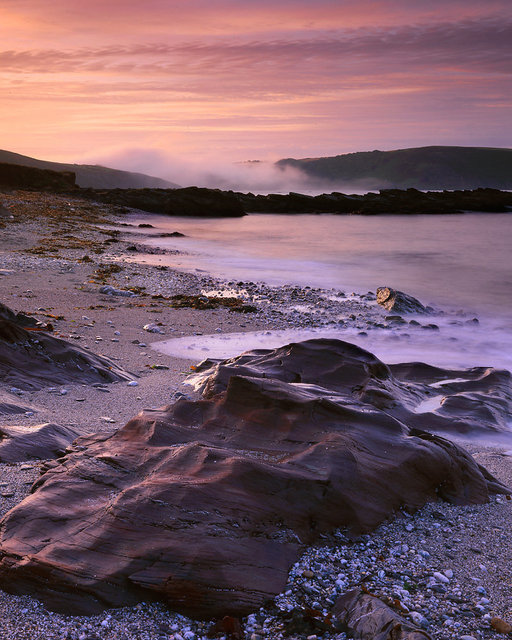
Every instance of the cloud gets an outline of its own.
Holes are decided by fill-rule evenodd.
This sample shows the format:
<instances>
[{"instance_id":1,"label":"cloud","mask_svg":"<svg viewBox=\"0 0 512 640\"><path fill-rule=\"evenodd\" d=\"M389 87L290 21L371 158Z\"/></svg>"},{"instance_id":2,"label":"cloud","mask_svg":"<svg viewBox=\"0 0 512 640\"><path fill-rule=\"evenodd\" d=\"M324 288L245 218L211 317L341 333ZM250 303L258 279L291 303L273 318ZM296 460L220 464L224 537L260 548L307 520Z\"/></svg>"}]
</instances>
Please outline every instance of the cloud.
<instances>
[{"instance_id":1,"label":"cloud","mask_svg":"<svg viewBox=\"0 0 512 640\"><path fill-rule=\"evenodd\" d=\"M266 77L275 74L277 81L279 72L291 73L293 77L355 75L363 70L397 71L409 68L431 68L437 66L456 65L460 68L508 71L512 60L512 20L489 18L482 20L470 20L448 23L406 26L391 28L366 28L321 32L306 38L247 41L221 38L208 42L188 42L175 45L163 43L83 48L72 50L8 50L0 52L0 64L3 71L32 73L91 72L126 75L133 73L187 77L211 75L217 76L227 73L251 73Z\"/></svg>"},{"instance_id":2,"label":"cloud","mask_svg":"<svg viewBox=\"0 0 512 640\"><path fill-rule=\"evenodd\" d=\"M185 1L159 0L91 0L87 4L60 0L2 0L0 12L4 33L0 62L3 114L1 129L3 143L31 155L47 155L46 149L60 149L59 159L68 160L70 148L76 157L92 148L99 153L125 145L171 150L174 155L200 153L209 148L211 156L235 158L268 157L269 150L282 156L331 155L347 151L421 144L512 144L509 125L512 18L509 0L385 0L319 0L261 0Z\"/></svg>"}]
</instances>

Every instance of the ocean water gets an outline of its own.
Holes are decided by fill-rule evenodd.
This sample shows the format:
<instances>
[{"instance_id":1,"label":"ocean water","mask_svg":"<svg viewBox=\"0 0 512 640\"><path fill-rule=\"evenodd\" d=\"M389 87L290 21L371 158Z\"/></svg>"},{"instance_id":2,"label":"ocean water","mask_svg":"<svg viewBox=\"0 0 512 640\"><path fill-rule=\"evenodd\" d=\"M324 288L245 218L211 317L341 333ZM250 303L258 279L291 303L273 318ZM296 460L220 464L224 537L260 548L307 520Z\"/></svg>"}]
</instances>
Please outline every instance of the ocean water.
<instances>
[{"instance_id":1,"label":"ocean water","mask_svg":"<svg viewBox=\"0 0 512 640\"><path fill-rule=\"evenodd\" d=\"M410 293L425 302L478 311L488 311L512 316L512 214L489 214L393 216L277 215L256 214L236 219L169 218L162 216L145 216L144 220L157 228L148 230L147 244L181 250L187 254L165 258L168 264L191 271L206 271L218 277L235 280L261 281L272 284L294 284L353 291L374 291L379 286L390 286ZM155 238L160 232L184 232L185 238Z\"/></svg>"},{"instance_id":2,"label":"ocean water","mask_svg":"<svg viewBox=\"0 0 512 640\"><path fill-rule=\"evenodd\" d=\"M459 310L479 318L481 324L460 328L451 326L449 319L441 320L441 332L427 336L420 334L401 340L390 332L374 332L365 338L345 332L339 337L357 342L388 361L421 360L445 366L498 366L512 369L512 214L489 214L390 216L281 215L256 214L237 219L213 219L168 217L152 215L131 219L132 223L151 223L156 228L147 230L147 244L179 250L182 254L166 256L140 256L136 258L195 272L206 272L226 280L262 282L275 285L286 284L336 289L346 293L373 291L379 286L390 286L409 293L422 301L452 312ZM262 335L229 340L224 336L203 337L197 349L188 343L184 348L191 359L207 355L221 357L238 353L245 348L270 345L278 336ZM158 233L184 232L185 238L157 238ZM294 339L308 338L308 333L291 332L289 336ZM281 344L288 336L280 335Z\"/></svg>"}]
</instances>

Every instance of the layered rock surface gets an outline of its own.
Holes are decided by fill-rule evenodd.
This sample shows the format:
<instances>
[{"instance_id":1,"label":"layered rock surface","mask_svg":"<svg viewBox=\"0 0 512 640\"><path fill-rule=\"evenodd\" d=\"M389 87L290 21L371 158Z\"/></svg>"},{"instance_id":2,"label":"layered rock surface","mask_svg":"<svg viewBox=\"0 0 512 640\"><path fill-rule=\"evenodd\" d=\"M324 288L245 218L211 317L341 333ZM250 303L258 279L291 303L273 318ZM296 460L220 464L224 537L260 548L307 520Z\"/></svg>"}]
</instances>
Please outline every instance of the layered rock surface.
<instances>
[{"instance_id":1,"label":"layered rock surface","mask_svg":"<svg viewBox=\"0 0 512 640\"><path fill-rule=\"evenodd\" d=\"M30 412L34 413L38 410L35 407L10 393L0 389L0 415L25 414L23 413Z\"/></svg>"},{"instance_id":2,"label":"layered rock surface","mask_svg":"<svg viewBox=\"0 0 512 640\"><path fill-rule=\"evenodd\" d=\"M249 353L222 363L203 365L204 397L198 401L182 398L170 407L141 413L112 435L95 435L75 441L74 450L47 471L33 487L32 494L3 518L0 529L0 585L11 592L35 594L56 611L91 614L109 606L122 606L153 597L165 602L173 609L198 618L248 614L284 588L289 568L304 548L325 531L345 526L353 533L367 532L401 508L417 509L427 501L442 499L461 504L486 502L490 493L509 492L460 448L441 437L412 428L386 410L392 398L395 409L422 398L422 382L407 383L394 377L389 367L364 350L337 340L313 340L272 350Z\"/></svg>"},{"instance_id":3,"label":"layered rock surface","mask_svg":"<svg viewBox=\"0 0 512 640\"><path fill-rule=\"evenodd\" d=\"M7 463L24 462L28 460L45 460L62 456L67 448L80 434L75 428L49 423L45 423L37 426L0 426L0 463Z\"/></svg>"},{"instance_id":4,"label":"layered rock surface","mask_svg":"<svg viewBox=\"0 0 512 640\"><path fill-rule=\"evenodd\" d=\"M108 359L88 352L63 340L50 335L39 325L35 319L22 313L17 313L0 303L0 383L26 389L36 389L57 384L68 384L73 382L94 383L111 382L130 379L129 375Z\"/></svg>"}]
</instances>

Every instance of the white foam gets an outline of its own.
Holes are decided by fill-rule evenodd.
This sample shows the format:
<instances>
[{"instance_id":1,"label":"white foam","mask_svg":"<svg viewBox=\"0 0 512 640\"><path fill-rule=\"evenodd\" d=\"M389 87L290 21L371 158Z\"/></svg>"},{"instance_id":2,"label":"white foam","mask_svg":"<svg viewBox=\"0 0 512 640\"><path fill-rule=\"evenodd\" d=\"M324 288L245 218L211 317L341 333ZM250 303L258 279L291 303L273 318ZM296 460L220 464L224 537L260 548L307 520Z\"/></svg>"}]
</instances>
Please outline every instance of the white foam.
<instances>
[{"instance_id":1,"label":"white foam","mask_svg":"<svg viewBox=\"0 0 512 640\"><path fill-rule=\"evenodd\" d=\"M425 413L434 411L441 406L445 396L439 395L425 400L419 403L413 410L416 413Z\"/></svg>"}]
</instances>

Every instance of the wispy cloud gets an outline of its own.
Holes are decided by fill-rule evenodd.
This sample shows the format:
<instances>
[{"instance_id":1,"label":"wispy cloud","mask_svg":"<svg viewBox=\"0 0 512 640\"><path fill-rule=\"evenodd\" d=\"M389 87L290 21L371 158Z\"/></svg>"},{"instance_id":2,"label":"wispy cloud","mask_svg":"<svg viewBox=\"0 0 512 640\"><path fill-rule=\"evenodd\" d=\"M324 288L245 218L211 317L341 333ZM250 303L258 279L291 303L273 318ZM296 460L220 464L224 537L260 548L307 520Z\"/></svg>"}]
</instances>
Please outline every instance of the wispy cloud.
<instances>
[{"instance_id":1,"label":"wispy cloud","mask_svg":"<svg viewBox=\"0 0 512 640\"><path fill-rule=\"evenodd\" d=\"M512 20L489 18L484 20L467 20L458 22L385 28L364 28L322 32L308 38L246 41L221 38L207 42L188 42L175 45L163 43L59 50L8 50L0 52L0 64L3 71L21 71L27 73L51 73L88 71L130 73L134 71L186 75L220 74L230 72L294 70L294 75L314 74L319 75L349 73L367 65L403 70L412 67L431 67L435 65L455 65L459 68L493 70L510 72L512 57ZM327 64L327 68L318 65Z\"/></svg>"}]
</instances>

